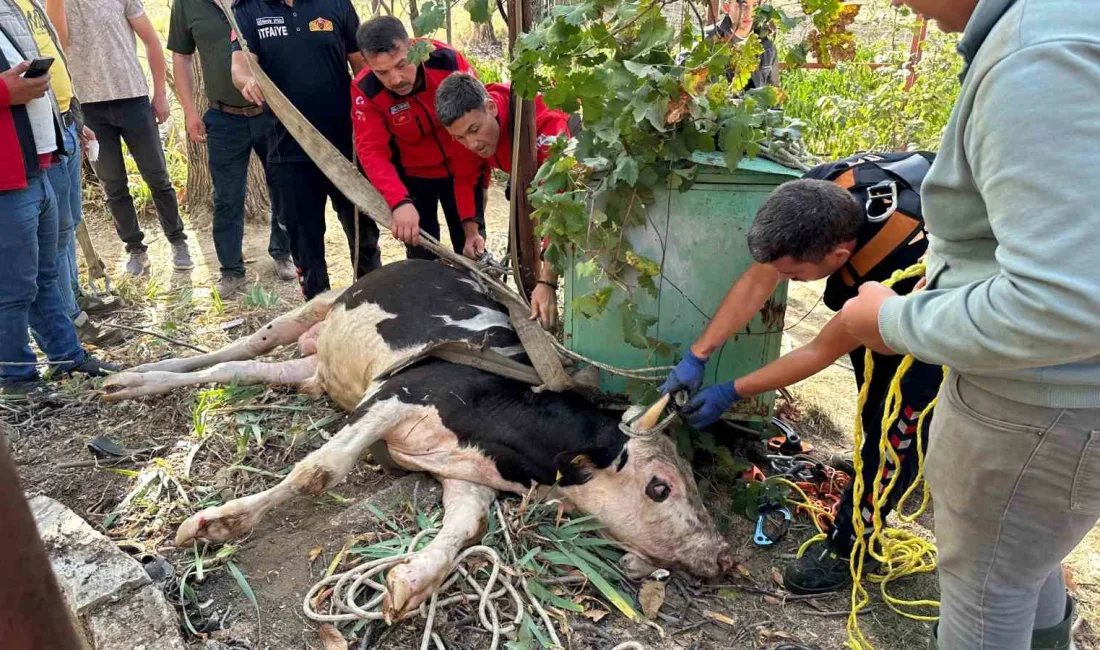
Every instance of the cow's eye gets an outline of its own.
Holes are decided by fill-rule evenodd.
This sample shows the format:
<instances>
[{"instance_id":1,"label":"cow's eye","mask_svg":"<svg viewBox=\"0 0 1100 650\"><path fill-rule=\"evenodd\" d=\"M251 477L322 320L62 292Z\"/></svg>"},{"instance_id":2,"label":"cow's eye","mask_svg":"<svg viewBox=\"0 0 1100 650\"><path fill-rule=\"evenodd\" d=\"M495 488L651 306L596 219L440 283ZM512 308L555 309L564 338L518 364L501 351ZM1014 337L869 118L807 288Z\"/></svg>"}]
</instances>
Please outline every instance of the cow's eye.
<instances>
[{"instance_id":1,"label":"cow's eye","mask_svg":"<svg viewBox=\"0 0 1100 650\"><path fill-rule=\"evenodd\" d=\"M653 476L647 486L645 492L648 497L654 501L659 503L664 501L669 497L671 490L668 484Z\"/></svg>"}]
</instances>

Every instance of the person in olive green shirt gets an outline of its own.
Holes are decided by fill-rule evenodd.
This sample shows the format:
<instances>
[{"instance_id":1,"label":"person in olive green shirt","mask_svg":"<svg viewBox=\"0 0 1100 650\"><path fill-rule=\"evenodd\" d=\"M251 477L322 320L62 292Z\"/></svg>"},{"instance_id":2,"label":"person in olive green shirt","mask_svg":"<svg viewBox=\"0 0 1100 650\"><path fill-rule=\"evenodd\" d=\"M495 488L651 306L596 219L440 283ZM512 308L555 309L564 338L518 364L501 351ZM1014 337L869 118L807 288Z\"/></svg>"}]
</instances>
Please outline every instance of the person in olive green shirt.
<instances>
[{"instance_id":1,"label":"person in olive green shirt","mask_svg":"<svg viewBox=\"0 0 1100 650\"><path fill-rule=\"evenodd\" d=\"M269 137L272 131L273 119L267 109L255 105L244 98L231 81L230 24L213 0L173 0L167 46L172 53L173 72L190 139L195 142L206 142L214 194L213 239L221 270L218 291L223 298L242 290L246 283L242 249L247 171L252 150L266 166ZM278 207L273 201L268 251L275 262L276 275L283 280L294 280L297 274L290 252L288 235L282 226ZM198 51L204 90L210 108L201 116L196 107L192 56Z\"/></svg>"}]
</instances>

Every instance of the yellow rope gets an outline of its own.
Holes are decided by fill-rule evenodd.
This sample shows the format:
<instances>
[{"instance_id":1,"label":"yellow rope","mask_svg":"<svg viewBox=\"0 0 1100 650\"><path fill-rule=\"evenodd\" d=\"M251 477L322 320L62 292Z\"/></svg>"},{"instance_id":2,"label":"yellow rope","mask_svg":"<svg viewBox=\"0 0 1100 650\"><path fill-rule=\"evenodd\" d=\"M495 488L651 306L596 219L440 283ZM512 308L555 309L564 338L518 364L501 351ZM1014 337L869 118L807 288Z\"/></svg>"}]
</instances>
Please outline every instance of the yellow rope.
<instances>
[{"instance_id":1,"label":"yellow rope","mask_svg":"<svg viewBox=\"0 0 1100 650\"><path fill-rule=\"evenodd\" d=\"M858 399L857 414L853 433L854 457L853 496L855 544L850 555L850 569L852 577L851 608L847 624L848 639L846 646L855 650L873 650L873 646L864 635L858 623L858 614L870 604L870 597L863 583L864 558L868 553L882 564L879 573L866 575L867 581L879 584L883 600L891 610L907 618L923 621L935 621L938 617L906 611L913 608L939 607L939 601L927 600L908 601L889 595L887 585L901 577L934 571L936 567L936 548L934 544L905 531L885 527L881 512L901 473L901 463L897 452L889 442L889 432L898 419L902 405L901 381L914 362L912 355L904 357L889 386L885 403L879 443L879 464L875 476L883 476L888 457L895 469L886 485L876 480L872 486L872 529L870 537L865 537L866 529L862 514L865 489L860 450L864 441L861 415L866 405L873 369L872 351L866 350L864 378ZM916 432L918 460L917 477L900 499L897 507L900 520L910 523L923 513L929 501L929 491L923 475L924 451L921 435L926 418L936 404L934 399L919 415ZM889 287L902 280L923 276L926 267L922 263L895 273L883 284ZM910 515L902 515L902 507L919 483L923 490L921 505ZM799 549L800 556L811 543L825 538L819 535Z\"/></svg>"}]
</instances>

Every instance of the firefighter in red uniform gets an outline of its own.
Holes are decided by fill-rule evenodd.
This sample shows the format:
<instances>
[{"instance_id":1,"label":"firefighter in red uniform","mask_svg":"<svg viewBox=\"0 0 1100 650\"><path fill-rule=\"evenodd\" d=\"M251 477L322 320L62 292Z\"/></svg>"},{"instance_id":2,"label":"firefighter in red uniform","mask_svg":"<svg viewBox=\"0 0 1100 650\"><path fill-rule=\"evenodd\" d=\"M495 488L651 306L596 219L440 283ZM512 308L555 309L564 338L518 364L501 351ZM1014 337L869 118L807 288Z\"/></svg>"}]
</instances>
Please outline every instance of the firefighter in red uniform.
<instances>
[{"instance_id":1,"label":"firefighter in red uniform","mask_svg":"<svg viewBox=\"0 0 1100 650\"><path fill-rule=\"evenodd\" d=\"M442 205L454 250L476 260L485 252L484 181L488 179L483 161L449 137L435 114L435 90L449 74L472 70L463 55L444 43L428 41L432 49L427 60L417 66L409 62L407 55L412 41L399 19L382 15L364 23L357 31L357 44L368 65L356 77L352 87L352 115L356 152L367 176L393 210L393 235L407 245L408 258L435 259L434 254L418 247L420 230L438 239L440 232L436 206Z\"/></svg>"},{"instance_id":2,"label":"firefighter in red uniform","mask_svg":"<svg viewBox=\"0 0 1100 650\"><path fill-rule=\"evenodd\" d=\"M508 126L511 122L510 87L507 83L483 85L474 75L455 74L445 79L436 92L436 109L439 119L455 141L506 173L511 173L512 139ZM561 111L548 109L539 95L535 98L535 117L537 162L540 166L548 157L551 145L560 136L572 137L579 130L580 120ZM531 317L540 321L544 328L551 329L557 319L556 299L557 275L552 266L544 261L541 265L536 286L531 295L532 310Z\"/></svg>"}]
</instances>

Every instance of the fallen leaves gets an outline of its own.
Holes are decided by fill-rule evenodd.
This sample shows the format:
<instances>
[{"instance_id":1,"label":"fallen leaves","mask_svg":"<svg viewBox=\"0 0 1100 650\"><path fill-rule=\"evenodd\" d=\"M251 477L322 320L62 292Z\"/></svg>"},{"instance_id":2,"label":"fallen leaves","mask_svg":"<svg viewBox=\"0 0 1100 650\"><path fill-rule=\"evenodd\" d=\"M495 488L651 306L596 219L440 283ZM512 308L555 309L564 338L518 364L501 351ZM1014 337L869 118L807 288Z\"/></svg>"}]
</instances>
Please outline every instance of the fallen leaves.
<instances>
[{"instance_id":1,"label":"fallen leaves","mask_svg":"<svg viewBox=\"0 0 1100 650\"><path fill-rule=\"evenodd\" d=\"M347 642L336 628L330 624L321 624L319 631L319 636L322 643L322 650L348 650Z\"/></svg>"},{"instance_id":2,"label":"fallen leaves","mask_svg":"<svg viewBox=\"0 0 1100 650\"><path fill-rule=\"evenodd\" d=\"M610 613L606 610L598 609L587 609L580 615L590 620L594 623L598 623Z\"/></svg>"},{"instance_id":3,"label":"fallen leaves","mask_svg":"<svg viewBox=\"0 0 1100 650\"><path fill-rule=\"evenodd\" d=\"M318 558L322 552L322 546L318 545L311 550L308 557L309 563L311 566Z\"/></svg>"},{"instance_id":4,"label":"fallen leaves","mask_svg":"<svg viewBox=\"0 0 1100 650\"><path fill-rule=\"evenodd\" d=\"M774 630L760 629L756 634L755 640L758 647L769 646L781 641L793 642L797 640L795 637L788 633L782 631Z\"/></svg>"},{"instance_id":5,"label":"fallen leaves","mask_svg":"<svg viewBox=\"0 0 1100 650\"><path fill-rule=\"evenodd\" d=\"M646 580L639 593L639 598L644 615L650 619L655 619L665 599L665 583L654 580Z\"/></svg>"},{"instance_id":6,"label":"fallen leaves","mask_svg":"<svg viewBox=\"0 0 1100 650\"><path fill-rule=\"evenodd\" d=\"M733 627L737 625L736 621L730 617L720 613L709 610L705 610L703 614L714 621Z\"/></svg>"},{"instance_id":7,"label":"fallen leaves","mask_svg":"<svg viewBox=\"0 0 1100 650\"><path fill-rule=\"evenodd\" d=\"M784 582L782 574L778 568L772 567L770 575L772 580L779 588L784 588Z\"/></svg>"}]
</instances>

